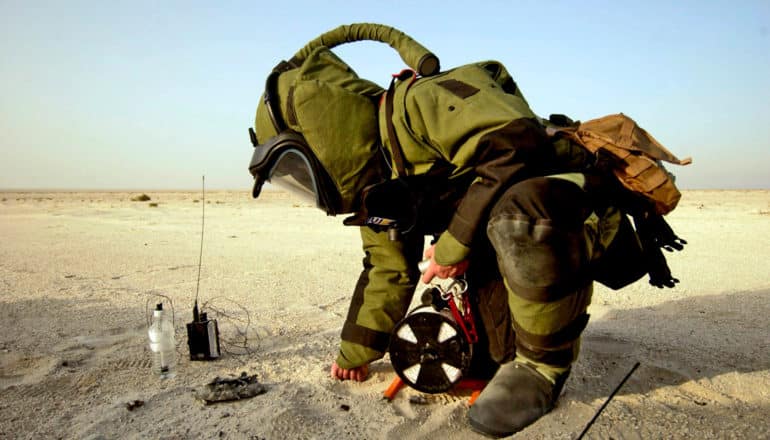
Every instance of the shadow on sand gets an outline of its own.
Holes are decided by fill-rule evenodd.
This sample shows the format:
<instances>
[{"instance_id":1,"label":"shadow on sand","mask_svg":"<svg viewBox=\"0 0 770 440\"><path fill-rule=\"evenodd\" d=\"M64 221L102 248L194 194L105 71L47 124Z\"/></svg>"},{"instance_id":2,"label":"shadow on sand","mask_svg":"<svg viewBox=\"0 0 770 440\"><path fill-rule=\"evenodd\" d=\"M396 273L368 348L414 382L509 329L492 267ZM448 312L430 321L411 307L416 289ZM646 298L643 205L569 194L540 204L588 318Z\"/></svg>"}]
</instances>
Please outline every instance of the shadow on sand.
<instances>
[{"instance_id":1,"label":"shadow on sand","mask_svg":"<svg viewBox=\"0 0 770 440\"><path fill-rule=\"evenodd\" d=\"M767 322L770 309L770 289L750 292L739 292L720 295L691 297L669 301L653 307L610 311L600 319L591 321L583 336L581 353L568 384L571 398L586 402L601 397L606 397L637 361L642 363L623 388L619 394L644 393L660 388L706 378L713 378L730 373L751 373L770 369L770 327Z\"/></svg>"}]
</instances>

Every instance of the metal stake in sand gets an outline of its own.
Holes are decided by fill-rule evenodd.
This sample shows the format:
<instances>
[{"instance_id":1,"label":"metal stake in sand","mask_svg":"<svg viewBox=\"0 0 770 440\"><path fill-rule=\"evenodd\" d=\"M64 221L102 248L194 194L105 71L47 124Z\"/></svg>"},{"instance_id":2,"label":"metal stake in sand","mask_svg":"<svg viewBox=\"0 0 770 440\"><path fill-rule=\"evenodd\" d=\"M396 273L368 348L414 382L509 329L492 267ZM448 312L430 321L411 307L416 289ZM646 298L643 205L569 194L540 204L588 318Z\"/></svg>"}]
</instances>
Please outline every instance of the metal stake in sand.
<instances>
[{"instance_id":1,"label":"metal stake in sand","mask_svg":"<svg viewBox=\"0 0 770 440\"><path fill-rule=\"evenodd\" d=\"M605 408L614 396L620 389L633 373L639 366L641 362L637 362L626 375L623 379L616 387L613 391L586 426L576 440L581 440L590 428L594 422Z\"/></svg>"}]
</instances>

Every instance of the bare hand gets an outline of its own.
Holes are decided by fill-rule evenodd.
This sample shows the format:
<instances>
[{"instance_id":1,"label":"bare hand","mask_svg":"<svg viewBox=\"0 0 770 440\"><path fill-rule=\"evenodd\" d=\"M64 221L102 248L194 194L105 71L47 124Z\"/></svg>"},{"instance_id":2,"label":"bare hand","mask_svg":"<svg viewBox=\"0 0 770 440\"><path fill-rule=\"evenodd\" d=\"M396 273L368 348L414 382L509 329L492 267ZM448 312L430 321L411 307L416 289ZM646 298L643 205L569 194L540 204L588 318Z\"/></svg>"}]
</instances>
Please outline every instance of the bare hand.
<instances>
[{"instance_id":1,"label":"bare hand","mask_svg":"<svg viewBox=\"0 0 770 440\"><path fill-rule=\"evenodd\" d=\"M430 265L425 271L422 276L421 281L426 284L430 282L435 277L442 279L458 277L466 272L469 264L468 259L455 264L447 266L443 266L436 263L434 255L435 251L435 245L433 245L426 250L424 256L430 259Z\"/></svg>"},{"instance_id":2,"label":"bare hand","mask_svg":"<svg viewBox=\"0 0 770 440\"><path fill-rule=\"evenodd\" d=\"M349 369L344 369L338 366L336 362L334 362L331 367L330 376L339 380L352 380L360 382L365 381L368 375L369 368L368 364L353 368Z\"/></svg>"}]
</instances>

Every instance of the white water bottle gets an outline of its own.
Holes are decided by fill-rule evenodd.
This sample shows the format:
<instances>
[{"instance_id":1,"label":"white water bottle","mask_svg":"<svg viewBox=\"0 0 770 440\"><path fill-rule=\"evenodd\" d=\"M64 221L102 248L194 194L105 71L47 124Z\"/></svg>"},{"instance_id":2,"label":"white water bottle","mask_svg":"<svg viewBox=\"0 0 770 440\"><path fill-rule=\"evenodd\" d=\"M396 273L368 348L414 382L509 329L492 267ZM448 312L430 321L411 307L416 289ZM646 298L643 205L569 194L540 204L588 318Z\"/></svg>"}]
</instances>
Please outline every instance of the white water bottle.
<instances>
[{"instance_id":1,"label":"white water bottle","mask_svg":"<svg viewBox=\"0 0 770 440\"><path fill-rule=\"evenodd\" d=\"M158 303L153 313L152 323L149 329L150 348L153 356L153 372L163 379L171 378L175 375L176 357L176 348L173 323L169 316L164 312L162 303Z\"/></svg>"}]
</instances>

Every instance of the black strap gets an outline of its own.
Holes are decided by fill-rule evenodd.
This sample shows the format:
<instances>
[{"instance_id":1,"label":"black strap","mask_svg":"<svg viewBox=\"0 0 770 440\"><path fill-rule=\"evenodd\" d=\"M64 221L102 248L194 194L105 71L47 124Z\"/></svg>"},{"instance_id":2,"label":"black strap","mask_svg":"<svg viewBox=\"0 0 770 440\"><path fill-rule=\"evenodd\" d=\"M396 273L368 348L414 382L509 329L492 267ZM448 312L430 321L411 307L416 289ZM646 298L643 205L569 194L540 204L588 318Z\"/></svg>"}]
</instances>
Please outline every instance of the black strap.
<instances>
[{"instance_id":1,"label":"black strap","mask_svg":"<svg viewBox=\"0 0 770 440\"><path fill-rule=\"evenodd\" d=\"M516 352L525 356L537 362L545 363L549 365L565 367L572 363L574 356L574 346L575 342L587 325L589 318L588 313L583 313L565 327L549 335L535 335L524 330L514 319L513 324L515 335Z\"/></svg>"},{"instance_id":2,"label":"black strap","mask_svg":"<svg viewBox=\"0 0 770 440\"><path fill-rule=\"evenodd\" d=\"M371 254L367 252L363 262L364 268L359 277L353 293L346 320L343 326L341 337L342 340L359 344L372 349L383 352L387 350L390 339L390 333L376 330L361 326L356 323L360 311L365 301L365 293L366 287L370 285L369 275L374 266L371 262Z\"/></svg>"},{"instance_id":3,"label":"black strap","mask_svg":"<svg viewBox=\"0 0 770 440\"><path fill-rule=\"evenodd\" d=\"M289 89L286 104L286 110L289 124L294 126L298 125L297 117L294 106L294 96L295 86L291 86Z\"/></svg>"},{"instance_id":4,"label":"black strap","mask_svg":"<svg viewBox=\"0 0 770 440\"><path fill-rule=\"evenodd\" d=\"M387 92L385 104L387 130L388 138L390 142L393 158L398 176L402 177L407 175L404 157L402 148L396 134L392 119L393 113L393 104L395 88L395 82L398 78L400 80L406 78L405 72L413 75L412 71L405 70L398 75L394 75Z\"/></svg>"},{"instance_id":5,"label":"black strap","mask_svg":"<svg viewBox=\"0 0 770 440\"><path fill-rule=\"evenodd\" d=\"M387 351L390 341L390 333L373 330L349 321L344 323L340 338L345 341L359 344L377 351L383 352Z\"/></svg>"},{"instance_id":6,"label":"black strap","mask_svg":"<svg viewBox=\"0 0 770 440\"><path fill-rule=\"evenodd\" d=\"M279 105L280 97L278 94L278 78L282 72L275 70L269 74L267 79L263 98L268 114L276 133L280 133L286 130L287 126L281 114Z\"/></svg>"},{"instance_id":7,"label":"black strap","mask_svg":"<svg viewBox=\"0 0 770 440\"><path fill-rule=\"evenodd\" d=\"M583 313L563 328L553 333L546 335L537 335L524 330L514 318L513 325L517 340L522 340L525 344L535 349L548 349L563 346L577 339L588 324L589 316L587 313Z\"/></svg>"},{"instance_id":8,"label":"black strap","mask_svg":"<svg viewBox=\"0 0 770 440\"><path fill-rule=\"evenodd\" d=\"M301 64L293 58L289 61L282 61L277 65L273 69L267 78L263 99L267 109L269 117L277 134L285 131L288 127L281 114L280 107L280 97L278 94L278 78L283 73L296 68Z\"/></svg>"}]
</instances>

